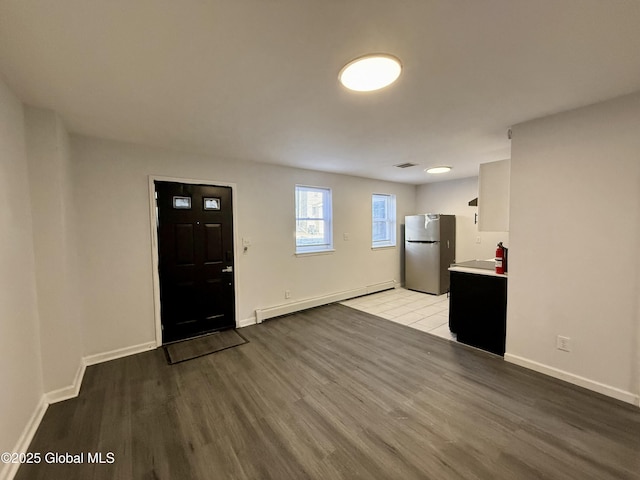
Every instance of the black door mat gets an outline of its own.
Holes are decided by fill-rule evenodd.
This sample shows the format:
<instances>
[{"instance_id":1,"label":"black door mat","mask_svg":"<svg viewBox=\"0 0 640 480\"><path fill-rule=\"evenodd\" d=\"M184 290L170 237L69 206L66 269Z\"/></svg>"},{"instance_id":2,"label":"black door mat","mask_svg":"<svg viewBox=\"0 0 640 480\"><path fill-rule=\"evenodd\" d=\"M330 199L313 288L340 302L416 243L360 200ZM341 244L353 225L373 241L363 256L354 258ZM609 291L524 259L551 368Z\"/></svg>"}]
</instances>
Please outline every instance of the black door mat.
<instances>
[{"instance_id":1,"label":"black door mat","mask_svg":"<svg viewBox=\"0 0 640 480\"><path fill-rule=\"evenodd\" d=\"M168 363L171 365L232 348L249 342L239 332L234 329L230 329L209 334L196 338L165 345L164 348Z\"/></svg>"}]
</instances>

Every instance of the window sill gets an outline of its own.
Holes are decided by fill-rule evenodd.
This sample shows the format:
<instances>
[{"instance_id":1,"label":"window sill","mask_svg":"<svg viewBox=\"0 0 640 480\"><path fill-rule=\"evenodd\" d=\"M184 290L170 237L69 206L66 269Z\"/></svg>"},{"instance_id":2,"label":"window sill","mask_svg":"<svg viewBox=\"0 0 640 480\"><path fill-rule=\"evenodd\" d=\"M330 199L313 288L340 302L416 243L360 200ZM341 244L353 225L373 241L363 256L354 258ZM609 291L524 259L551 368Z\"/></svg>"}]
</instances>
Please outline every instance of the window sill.
<instances>
[{"instance_id":1,"label":"window sill","mask_svg":"<svg viewBox=\"0 0 640 480\"><path fill-rule=\"evenodd\" d=\"M331 254L335 252L335 249L328 249L324 250L320 250L304 252L296 252L295 255L297 257L302 257L311 256L322 255Z\"/></svg>"},{"instance_id":2,"label":"window sill","mask_svg":"<svg viewBox=\"0 0 640 480\"><path fill-rule=\"evenodd\" d=\"M381 245L377 246L372 246L371 249L374 250L378 250L395 249L396 247L396 245Z\"/></svg>"}]
</instances>

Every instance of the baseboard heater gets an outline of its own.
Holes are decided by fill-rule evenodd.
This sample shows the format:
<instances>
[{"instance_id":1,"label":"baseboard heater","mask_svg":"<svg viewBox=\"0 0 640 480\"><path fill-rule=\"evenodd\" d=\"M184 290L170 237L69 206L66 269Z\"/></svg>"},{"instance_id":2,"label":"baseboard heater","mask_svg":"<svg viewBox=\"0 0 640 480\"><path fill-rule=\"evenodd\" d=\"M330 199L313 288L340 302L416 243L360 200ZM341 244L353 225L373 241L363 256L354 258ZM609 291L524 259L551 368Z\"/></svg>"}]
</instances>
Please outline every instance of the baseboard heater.
<instances>
[{"instance_id":1,"label":"baseboard heater","mask_svg":"<svg viewBox=\"0 0 640 480\"><path fill-rule=\"evenodd\" d=\"M322 296L305 299L275 306L260 309L256 309L256 323L260 323L267 319L311 308L345 300L368 294L374 293L390 289L396 288L396 280L388 281L363 287Z\"/></svg>"}]
</instances>

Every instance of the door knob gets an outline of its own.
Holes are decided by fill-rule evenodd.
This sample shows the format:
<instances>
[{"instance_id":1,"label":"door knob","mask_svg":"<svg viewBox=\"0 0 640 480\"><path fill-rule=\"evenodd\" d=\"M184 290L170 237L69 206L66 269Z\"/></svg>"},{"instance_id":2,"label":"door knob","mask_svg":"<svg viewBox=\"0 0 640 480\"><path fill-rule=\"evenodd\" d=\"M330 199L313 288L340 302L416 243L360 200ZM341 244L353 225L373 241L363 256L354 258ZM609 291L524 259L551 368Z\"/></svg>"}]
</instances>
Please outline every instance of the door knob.
<instances>
[{"instance_id":1,"label":"door knob","mask_svg":"<svg viewBox=\"0 0 640 480\"><path fill-rule=\"evenodd\" d=\"M222 269L222 273L231 273L233 271L233 267L232 266L228 266Z\"/></svg>"}]
</instances>

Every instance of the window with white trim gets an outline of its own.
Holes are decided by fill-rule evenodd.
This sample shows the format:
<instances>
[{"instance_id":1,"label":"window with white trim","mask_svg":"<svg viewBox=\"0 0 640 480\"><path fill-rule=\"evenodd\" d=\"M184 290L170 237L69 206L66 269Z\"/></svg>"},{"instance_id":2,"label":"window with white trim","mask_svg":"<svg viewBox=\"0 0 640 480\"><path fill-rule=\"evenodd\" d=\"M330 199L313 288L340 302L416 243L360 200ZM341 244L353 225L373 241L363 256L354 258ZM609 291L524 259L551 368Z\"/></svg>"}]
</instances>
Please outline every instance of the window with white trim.
<instances>
[{"instance_id":1,"label":"window with white trim","mask_svg":"<svg viewBox=\"0 0 640 480\"><path fill-rule=\"evenodd\" d=\"M295 190L296 230L296 253L307 253L329 251L333 249L332 220L331 190L327 188L296 185Z\"/></svg>"},{"instance_id":2,"label":"window with white trim","mask_svg":"<svg viewBox=\"0 0 640 480\"><path fill-rule=\"evenodd\" d=\"M372 194L372 248L396 246L396 199L395 195L387 194Z\"/></svg>"}]
</instances>

